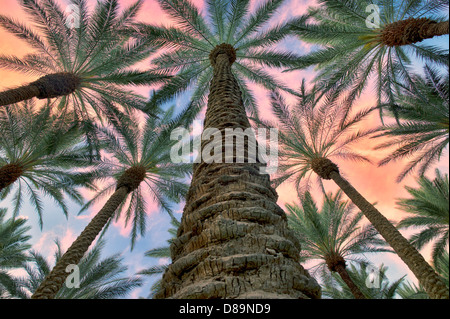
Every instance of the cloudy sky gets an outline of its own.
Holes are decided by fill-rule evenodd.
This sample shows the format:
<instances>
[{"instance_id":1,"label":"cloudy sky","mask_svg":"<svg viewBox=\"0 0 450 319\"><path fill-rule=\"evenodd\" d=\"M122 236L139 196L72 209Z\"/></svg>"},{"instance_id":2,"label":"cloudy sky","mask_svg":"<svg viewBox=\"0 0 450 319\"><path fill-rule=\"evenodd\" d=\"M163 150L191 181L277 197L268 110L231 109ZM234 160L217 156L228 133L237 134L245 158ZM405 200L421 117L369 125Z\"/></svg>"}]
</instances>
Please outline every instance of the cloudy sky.
<instances>
[{"instance_id":1,"label":"cloudy sky","mask_svg":"<svg viewBox=\"0 0 450 319\"><path fill-rule=\"evenodd\" d=\"M381 167L375 165L338 162L341 172L370 202L377 202L377 208L389 219L396 221L400 220L404 214L396 208L396 199L409 196L403 186L417 186L414 175L405 178L399 185L394 180L403 167L402 161ZM133 251L130 253L129 227L124 227L123 221L115 222L108 230L106 237L107 241L103 254L107 256L121 252L129 269L129 275L155 264L165 262L165 260L156 260L144 256L144 251L165 245L169 235L167 231L170 226L168 215L160 210L152 203L148 205L147 232L144 238L139 239ZM68 248L73 241L93 217L104 202L100 202L78 217L79 206L73 203L70 204L71 214L67 220L62 213L56 209L51 201L46 201L43 230L39 229L37 215L26 201L20 215L25 216L32 227L31 231L33 248L51 259L55 248L54 241L57 237L61 240L63 248ZM409 281L416 282L413 275L395 254L378 254L367 257L377 265L383 263L389 267L388 276L392 282L406 274ZM20 57L33 51L22 41L0 28L0 54ZM138 17L139 21L156 24L173 24L160 8L156 0L146 0ZM287 18L305 13L308 6L315 5L315 0L287 0L278 13L269 23L275 23ZM34 80L35 78L10 71L0 69L0 92ZM26 24L30 23L16 0L0 0L0 14L11 17ZM294 89L298 88L303 77L309 82L314 76L313 70L309 70L286 73L279 77L289 86ZM283 207L285 203L298 202L292 185L284 184L277 189L279 196L279 204ZM308 52L312 46L290 37L280 45L285 48L302 53ZM373 145L366 143L354 147L376 163L386 155L382 152L373 150ZM268 92L253 85L260 105L260 113L268 115ZM368 88L358 101L356 107L361 108L373 106L375 101L374 89ZM130 297L147 296L152 280L146 279L146 285L134 291ZM448 173L448 148L443 158L436 166L443 172ZM448 35L426 41L448 48ZM363 126L379 126L378 115L374 114ZM182 97L172 102L181 108L187 100ZM205 8L204 0L195 0L195 4L201 11ZM333 191L337 189L332 182L325 182L326 190ZM129 0L118 0L124 8L135 1ZM137 91L146 97L149 93L149 88L141 88ZM263 0L252 0L252 8L259 4ZM8 207L8 199L0 203L0 207ZM181 218L182 205L179 205L177 217ZM58 0L62 7L66 6L68 1ZM429 172L428 177L434 177L434 167ZM429 260L429 252L425 250L424 255ZM94 5L97 0L89 0L90 5ZM92 194L85 192L87 199ZM404 231L405 235L411 234Z\"/></svg>"}]
</instances>

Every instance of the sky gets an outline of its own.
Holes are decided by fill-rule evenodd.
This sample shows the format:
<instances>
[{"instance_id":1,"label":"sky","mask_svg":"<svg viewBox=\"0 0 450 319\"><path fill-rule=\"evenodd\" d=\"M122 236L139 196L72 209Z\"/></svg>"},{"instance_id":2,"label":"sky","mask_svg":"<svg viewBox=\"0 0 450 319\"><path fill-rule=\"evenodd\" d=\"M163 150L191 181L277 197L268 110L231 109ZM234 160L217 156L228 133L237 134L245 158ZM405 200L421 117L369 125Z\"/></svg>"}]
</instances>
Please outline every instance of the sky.
<instances>
[{"instance_id":1,"label":"sky","mask_svg":"<svg viewBox=\"0 0 450 319\"><path fill-rule=\"evenodd\" d=\"M405 198L409 196L404 187L406 185L413 187L417 186L414 175L409 176L400 183L395 182L396 177L404 166L402 162L396 162L379 168L374 164L357 164L343 161L338 163L343 176L348 179L359 192L370 202L377 203L376 207L390 220L399 221L406 214L396 208L397 198ZM144 257L145 250L165 246L170 236L167 231L170 227L168 215L160 210L153 202L148 206L147 231L144 238L139 238L133 251L130 252L129 227L125 227L123 221L113 223L108 230L105 237L107 241L103 253L105 257L121 252L130 275L153 265L167 262L167 260ZM77 204L69 202L70 215L68 219L49 201L45 201L43 230L39 230L37 214L26 201L19 215L25 217L32 228L30 232L32 248L38 251L53 262L54 242L57 237L61 241L63 249L67 249L104 203L100 202L79 216L77 214L80 208ZM416 283L415 277L398 257L393 254L366 255L376 266L383 263L389 268L387 274L391 282L405 275L409 281ZM33 51L24 42L0 28L0 54L20 57ZM156 0L146 0L137 20L142 22L169 25L173 24L159 6ZM270 23L305 13L308 6L315 5L315 0L287 0ZM0 92L36 79L25 75L0 68ZM20 8L18 0L0 0L0 14L11 17L28 25L27 17ZM314 72L311 68L307 70L276 74L291 88L297 89L304 77L308 84L313 78ZM299 203L291 184L284 184L276 189L279 196L278 204L282 207L287 203ZM375 144L365 143L354 146L356 149L366 155L375 163L384 157L385 153L373 150ZM254 87L262 116L270 116L268 111L269 105L268 92L256 86ZM292 37L280 44L286 48L306 54L312 47ZM357 108L372 107L375 102L374 89L368 88L357 101ZM144 278L146 285L133 291L129 298L147 297L150 285L157 279ZM448 174L448 147L442 159L436 166L443 172ZM448 47L448 35L425 41ZM375 114L362 124L366 127L380 125L378 115ZM329 191L336 191L337 187L332 182L324 181L325 188ZM186 95L174 101L181 109L187 99ZM201 11L205 5L204 0L195 0L195 4ZM176 217L180 219L183 206L182 202L176 209ZM144 87L137 91L145 96L149 94L150 89ZM134 2L130 0L119 0L120 5L124 7ZM0 207L8 207L8 198L0 203ZM428 171L427 176L434 177L434 167ZM321 199L316 188L314 195L320 204ZM423 253L426 259L430 258L428 247ZM261 0L252 0L253 9ZM57 0L63 6L68 4L65 0ZM411 231L401 231L405 236L409 236ZM95 5L95 0L88 0L91 5ZM90 196L89 192L85 192L86 196Z\"/></svg>"}]
</instances>

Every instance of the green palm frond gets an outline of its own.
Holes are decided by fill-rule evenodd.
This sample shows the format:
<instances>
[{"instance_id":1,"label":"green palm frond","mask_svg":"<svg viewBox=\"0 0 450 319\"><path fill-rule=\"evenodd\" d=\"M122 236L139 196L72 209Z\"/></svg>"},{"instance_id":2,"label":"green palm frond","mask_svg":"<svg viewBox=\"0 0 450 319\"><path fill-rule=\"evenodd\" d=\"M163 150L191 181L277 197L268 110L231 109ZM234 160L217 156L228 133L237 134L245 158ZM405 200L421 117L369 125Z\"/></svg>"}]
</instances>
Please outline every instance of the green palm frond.
<instances>
[{"instance_id":1,"label":"green palm frond","mask_svg":"<svg viewBox=\"0 0 450 319\"><path fill-rule=\"evenodd\" d=\"M411 197L400 199L397 203L400 209L413 215L406 217L399 222L398 227L403 228L411 228L409 227L419 228L419 232L413 235L410 239L412 244L418 249L422 249L424 245L430 242L434 242L432 254L433 262L436 265L440 257L445 253L445 249L448 249L449 231L449 180L447 174L442 175L439 170L435 170L436 176L433 180L423 176L418 179L419 188L414 188L407 186L405 187Z\"/></svg>"},{"instance_id":2,"label":"green palm frond","mask_svg":"<svg viewBox=\"0 0 450 319\"><path fill-rule=\"evenodd\" d=\"M376 130L368 128L362 129L356 127L375 110L371 108L355 112L350 111L346 104L338 101L335 96L329 94L325 95L315 87L307 89L304 80L299 90L299 98L295 105L289 106L281 95L277 93L271 93L272 111L277 121L267 121L255 119L257 124L267 128L278 128L279 158L279 166L273 182L276 186L286 181L293 181L299 193L309 188L310 177L312 173L311 162L314 158L332 158L370 163L370 159L350 149L353 144L368 137Z\"/></svg>"},{"instance_id":3,"label":"green palm frond","mask_svg":"<svg viewBox=\"0 0 450 319\"><path fill-rule=\"evenodd\" d=\"M98 241L83 258L78 265L80 277L80 288L70 288L65 285L60 289L55 298L60 299L114 299L127 296L133 289L142 286L142 280L136 276L130 277L124 277L127 267L123 265L123 258L118 254L105 258L101 259L101 252L105 245L105 241ZM34 251L30 251L31 262L25 267L27 274L24 278L21 278L23 289L32 294L48 274L51 269L50 265L42 255ZM57 248L55 251L56 262L62 257L63 253L61 250L60 241L55 241ZM30 298L26 294L23 298Z\"/></svg>"},{"instance_id":4,"label":"green palm frond","mask_svg":"<svg viewBox=\"0 0 450 319\"><path fill-rule=\"evenodd\" d=\"M65 11L55 0L22 0L21 5L34 25L33 29L20 22L6 16L0 16L0 26L31 45L37 51L22 58L0 55L0 67L40 76L62 72L67 72L75 75L81 80L78 89L71 94L52 100L55 114L66 113L70 120L79 122L98 121L114 124L117 119L117 114L127 114L132 110L148 111L145 98L134 92L129 88L138 85L151 85L164 82L168 77L165 73L136 70L132 66L145 59L156 49L147 42L129 38L124 31L131 26L143 4L143 0L138 0L121 11L118 0L99 1L91 13L85 0L70 0L68 4L77 8L76 20L71 20L69 9ZM93 135L90 125L81 126L87 137ZM87 141L96 144L97 140L88 137Z\"/></svg>"},{"instance_id":5,"label":"green palm frond","mask_svg":"<svg viewBox=\"0 0 450 319\"><path fill-rule=\"evenodd\" d=\"M349 265L348 273L357 286L362 290L365 296L370 299L395 299L400 292L405 282L405 277L404 276L392 283L389 280L386 273L388 268L382 264L379 268L376 269L376 274L373 274L375 282L368 286L367 282L372 274L370 271L376 268L365 264L358 265L358 267L353 264ZM325 298L338 299L354 299L353 295L341 277L334 273L328 274L323 279L324 283L323 288L323 295Z\"/></svg>"},{"instance_id":6,"label":"green palm frond","mask_svg":"<svg viewBox=\"0 0 450 319\"><path fill-rule=\"evenodd\" d=\"M448 69L446 75L442 75L432 67L426 66L424 70L425 77L417 75L413 76L412 80L415 84L414 88L410 86L402 88L402 93L398 98L398 116L405 121L398 124L381 126L381 133L374 135L374 138L384 136L391 138L387 141L378 145L375 149L383 149L395 146L395 150L382 160L378 165L382 165L405 158L411 159L397 178L398 182L418 168L419 175L423 175L436 161L440 159L449 142L449 86Z\"/></svg>"},{"instance_id":7,"label":"green palm frond","mask_svg":"<svg viewBox=\"0 0 450 319\"><path fill-rule=\"evenodd\" d=\"M3 208L0 208L0 299L22 297L24 293L21 288L21 281L8 271L22 268L29 259L26 253L26 251L32 247L28 242L32 236L25 234L32 228L27 225L27 220L22 218L6 218L7 209Z\"/></svg>"},{"instance_id":8,"label":"green palm frond","mask_svg":"<svg viewBox=\"0 0 450 319\"><path fill-rule=\"evenodd\" d=\"M306 192L301 198L301 206L286 204L289 225L296 235L302 245L302 250L301 254L303 262L312 259L321 261L314 267L317 267L314 272L324 268L326 265L325 261L331 256L340 256L346 260L361 262L365 261L357 256L371 252L389 252L384 241L377 237L378 234L372 225L362 227L361 222L363 214L354 212L354 205L347 201L342 201L342 192L338 191L335 195L331 194L326 195L322 206L320 210L309 192Z\"/></svg>"},{"instance_id":9,"label":"green palm frond","mask_svg":"<svg viewBox=\"0 0 450 319\"><path fill-rule=\"evenodd\" d=\"M173 239L177 237L176 234L177 230L181 223L177 219L172 217L171 222L172 227L167 231L173 236L167 241L168 245L166 246L160 247L149 250L145 253L145 256L153 258L166 258L170 259L171 257L170 249L170 245ZM167 268L168 264L162 265L154 265L139 272L139 274L149 276L162 275ZM160 289L160 284L161 280L157 280L152 286L149 298L153 297Z\"/></svg>"},{"instance_id":10,"label":"green palm frond","mask_svg":"<svg viewBox=\"0 0 450 319\"><path fill-rule=\"evenodd\" d=\"M171 149L177 141L170 139L172 130L182 125L183 116L174 117L174 106L164 112L160 110L157 117L149 117L142 125L138 125L138 120L135 116L127 120L128 125L117 127L97 127L97 134L102 139L104 146L104 158L97 162L95 167L92 171L79 174L90 179L101 181L103 185L85 205L81 208L80 213L114 191L117 179L121 176L126 169L136 165L142 165L147 171L145 179L138 188L129 195L129 199L123 202L116 212L115 219L124 218L125 224L132 224L131 239L132 250L138 236L144 236L146 229L147 203L152 201L165 211L172 216L173 203L178 203L183 200L188 188L185 179L190 175L192 166L187 163L173 163L171 156Z\"/></svg>"}]
</instances>

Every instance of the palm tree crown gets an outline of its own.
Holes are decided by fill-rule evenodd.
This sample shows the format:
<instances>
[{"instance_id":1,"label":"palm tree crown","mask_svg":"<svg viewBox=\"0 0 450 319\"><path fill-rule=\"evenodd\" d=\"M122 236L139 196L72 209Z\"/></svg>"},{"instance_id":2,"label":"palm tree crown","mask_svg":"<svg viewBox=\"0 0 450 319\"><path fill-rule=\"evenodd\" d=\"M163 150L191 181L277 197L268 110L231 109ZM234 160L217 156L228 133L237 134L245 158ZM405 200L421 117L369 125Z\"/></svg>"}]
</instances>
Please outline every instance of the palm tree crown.
<instances>
[{"instance_id":1,"label":"palm tree crown","mask_svg":"<svg viewBox=\"0 0 450 319\"><path fill-rule=\"evenodd\" d=\"M158 0L163 10L177 22L177 27L159 27L151 25L137 24L134 35L139 39L146 39L151 43L167 49L151 61L155 66L153 70L157 72L172 72L177 74L158 90L151 99L149 103L158 105L169 100L190 88L194 87L189 108L195 115L206 103L213 72L209 58L210 52L218 45L224 43L230 44L236 51L236 61L232 64L232 69L240 87L245 107L253 114L257 114L257 105L255 97L248 85L248 81L259 84L270 90L283 90L296 94L261 67L282 67L291 66L296 56L292 53L268 48L277 43L289 34L288 21L271 27L267 27L267 22L282 4L284 0L272 0L263 2L254 13L250 14L250 0L238 1L210 0L205 2L207 17L202 16L199 11L190 1L172 0Z\"/></svg>"},{"instance_id":2,"label":"palm tree crown","mask_svg":"<svg viewBox=\"0 0 450 319\"><path fill-rule=\"evenodd\" d=\"M133 289L142 286L142 280L137 277L123 277L123 273L127 271L127 267L122 264L123 260L119 253L105 258L101 259L101 253L105 243L104 241L98 241L83 258L78 265L80 277L80 284L79 288L70 288L65 285L61 288L55 297L57 299L114 299L127 296ZM29 298L29 294L34 292L50 271L51 267L42 255L35 251L30 251L30 263L26 265L25 269L27 273L26 277L20 279L22 290L21 298ZM56 243L55 258L57 262L62 257L63 253L60 244L57 240Z\"/></svg>"},{"instance_id":3,"label":"palm tree crown","mask_svg":"<svg viewBox=\"0 0 450 319\"><path fill-rule=\"evenodd\" d=\"M369 299L394 299L402 290L404 282L405 276L402 277L391 283L387 276L387 266L381 265L377 270L365 264L360 264L358 268L354 265L350 264L348 271L355 283L364 293ZM353 299L353 296L343 280L333 272L329 276L324 277L323 294L325 298L338 299ZM376 270L376 274L371 272ZM409 295L406 293L405 297Z\"/></svg>"},{"instance_id":4,"label":"palm tree crown","mask_svg":"<svg viewBox=\"0 0 450 319\"><path fill-rule=\"evenodd\" d=\"M335 90L339 92L348 94L347 101L352 102L363 90L367 85L371 76L375 75L376 92L381 117L383 106L388 106L397 117L395 97L399 90L399 83L411 83L411 65L412 59L415 55L422 60L437 65L448 66L448 51L435 46L423 43L409 43L405 45L388 45L383 37L385 29L399 21L403 21L409 18L428 18L441 22L443 13L448 10L448 1L421 1L411 0L403 1L387 0L376 2L371 0L355 1L327 0L320 0L318 8L311 8L309 13L296 21L292 25L292 31L304 41L325 46L300 57L296 67L290 69L301 69L316 65L319 70L316 80L327 90ZM379 26L369 19L370 9L375 7L379 9L375 14L379 17Z\"/></svg>"},{"instance_id":5,"label":"palm tree crown","mask_svg":"<svg viewBox=\"0 0 450 319\"><path fill-rule=\"evenodd\" d=\"M287 180L294 180L296 189L300 193L308 189L310 182L310 176L314 167L314 161L323 158L333 158L360 161L371 163L368 158L351 150L350 145L373 133L373 130L356 128L360 121L364 120L373 109L363 110L353 115L349 115L349 110L332 96L327 96L318 101L319 92L315 87L308 91L303 80L300 90L298 102L292 106L288 106L282 96L278 94L271 94L272 108L278 122L258 121L266 127L277 127L279 131L278 142L280 144L278 177L272 181L277 186ZM322 180L318 178L318 183L322 186Z\"/></svg>"},{"instance_id":6,"label":"palm tree crown","mask_svg":"<svg viewBox=\"0 0 450 319\"><path fill-rule=\"evenodd\" d=\"M389 140L376 146L375 149L383 149L395 146L395 150L378 164L383 165L404 158L411 159L396 180L399 182L416 168L421 176L441 157L449 142L449 77L447 68L446 75L442 75L436 70L428 66L424 68L425 77L417 75L411 76L415 86L404 87L401 94L397 99L399 116L403 121L393 125L385 125L381 128L382 132L372 137L389 136Z\"/></svg>"},{"instance_id":7,"label":"palm tree crown","mask_svg":"<svg viewBox=\"0 0 450 319\"><path fill-rule=\"evenodd\" d=\"M145 177L136 189L132 191L130 201L124 201L118 208L117 218L124 215L126 223L132 221L132 227L131 238L133 247L138 234L145 235L146 202L151 199L172 216L171 202L179 203L187 192L188 187L183 180L191 173L192 165L187 163L173 163L171 159L171 148L176 141L170 140L171 129L176 128L181 118L173 119L174 107L167 111L158 113L159 117L149 117L142 127L138 126L136 117L134 122L128 122L129 125L118 127L116 129L98 128L99 135L105 142L105 155L96 170L86 174L91 178L95 178L99 181L112 180L103 186L99 192L81 208L80 213L98 200L117 188L119 178L127 170L134 167L142 168L145 173Z\"/></svg>"},{"instance_id":8,"label":"palm tree crown","mask_svg":"<svg viewBox=\"0 0 450 319\"><path fill-rule=\"evenodd\" d=\"M401 209L414 215L404 218L399 222L398 227L402 228L411 227L419 227L423 229L411 237L411 243L418 249L422 249L429 241L434 241L432 253L433 264L436 266L440 257L444 254L446 246L448 249L449 235L449 179L447 173L443 176L437 169L435 179L431 180L423 176L418 179L419 188L414 188L406 186L407 191L413 197L401 199L397 202Z\"/></svg>"},{"instance_id":9,"label":"palm tree crown","mask_svg":"<svg viewBox=\"0 0 450 319\"><path fill-rule=\"evenodd\" d=\"M0 110L0 198L3 199L14 191L12 199L14 206L13 214L17 215L24 201L24 194L28 194L31 202L39 215L39 223L42 228L42 222L43 205L40 192L53 199L67 217L68 211L63 194L67 195L77 203L82 204L84 199L75 186L82 186L93 187L88 180L79 178L76 169L89 167L92 157L89 150L76 125L69 125L61 118L56 118L50 115L50 110L47 106L38 110L30 103L24 103L23 106L16 105Z\"/></svg>"},{"instance_id":10,"label":"palm tree crown","mask_svg":"<svg viewBox=\"0 0 450 319\"><path fill-rule=\"evenodd\" d=\"M120 13L117 0L98 1L92 13L88 11L86 0L71 0L70 4L78 9L76 21L71 21L68 10L64 11L54 0L23 0L22 6L36 25L39 33L9 17L0 16L0 25L28 43L36 51L21 58L0 55L0 67L35 75L42 77L32 84L40 89L39 98L60 97L51 101L56 113L82 123L85 131L90 132L90 124L93 119L117 121L117 114L129 111L133 109L144 110L146 106L145 99L125 87L127 85L146 85L155 83L166 77L163 75L131 69L134 64L148 57L154 48L141 40L129 41L126 37L118 35L118 31L125 28L131 24L142 5L142 0L137 1ZM87 134L90 139L95 142L95 136Z\"/></svg>"}]
</instances>

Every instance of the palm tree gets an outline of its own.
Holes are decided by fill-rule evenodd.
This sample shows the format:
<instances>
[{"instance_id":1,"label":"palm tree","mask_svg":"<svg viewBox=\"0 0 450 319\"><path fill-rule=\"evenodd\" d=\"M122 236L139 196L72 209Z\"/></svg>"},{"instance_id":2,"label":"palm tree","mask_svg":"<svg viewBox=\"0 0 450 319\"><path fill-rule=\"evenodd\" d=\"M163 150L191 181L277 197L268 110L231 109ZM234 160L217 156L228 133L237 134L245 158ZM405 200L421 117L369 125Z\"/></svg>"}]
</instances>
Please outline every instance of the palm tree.
<instances>
[{"instance_id":1,"label":"palm tree","mask_svg":"<svg viewBox=\"0 0 450 319\"><path fill-rule=\"evenodd\" d=\"M440 256L439 256L435 264L435 268L442 278L447 286L447 289L450 285L449 284L449 265L450 267L449 260L449 253L450 252L446 251Z\"/></svg>"},{"instance_id":2,"label":"palm tree","mask_svg":"<svg viewBox=\"0 0 450 319\"><path fill-rule=\"evenodd\" d=\"M347 201L342 201L342 191L338 191L335 195L327 193L320 211L310 193L306 192L301 199L302 206L287 204L289 226L293 229L302 244L301 261L316 260L322 261L316 266L322 268L326 267L329 271L338 273L356 299L367 299L365 295L355 283L347 271L347 261L365 262L359 258L352 257L371 252L382 252L391 251L382 247L386 243L377 237L378 234L372 225L366 226L360 225L364 215L360 212L354 213L354 205Z\"/></svg>"},{"instance_id":3,"label":"palm tree","mask_svg":"<svg viewBox=\"0 0 450 319\"><path fill-rule=\"evenodd\" d=\"M350 104L356 99L367 85L371 76L375 76L377 97L381 119L383 107L388 106L395 116L397 116L395 97L400 88L398 83L411 83L411 60L415 56L434 65L448 66L448 51L430 44L418 43L424 39L448 33L448 21L443 21L442 13L448 12L448 0L429 1L421 0L408 0L399 2L395 0L385 0L377 2L371 0L353 1L331 0L319 0L320 7L310 8L309 13L296 20L292 25L292 30L301 40L325 46L300 57L295 67L289 70L306 68L310 66L317 66L319 72L316 79L326 91L331 90L347 94L347 99Z\"/></svg>"},{"instance_id":4,"label":"palm tree","mask_svg":"<svg viewBox=\"0 0 450 319\"><path fill-rule=\"evenodd\" d=\"M277 194L270 185L269 176L261 173L267 165L251 160L243 138L244 149L232 139L223 138L225 131L242 132L251 127L244 107L255 114L256 104L245 83L243 76L270 89L286 89L261 69L243 60L247 58L258 65L280 66L289 64L293 54L266 49L268 45L276 43L289 32L286 23L264 30L264 25L282 3L282 0L266 1L258 7L254 13L249 13L250 1L208 1L205 8L210 18L208 22L191 2L176 0L160 0L161 7L178 22L179 28L168 28L140 25L136 26L138 37L145 37L157 44L167 43L164 47L172 46L173 52L164 54L152 62L162 69L180 70L177 74L153 96L150 103L161 103L184 91L190 85L196 85L187 114L191 115L202 106L208 91L208 100L203 132L214 132L215 141L210 144L203 141L198 154L204 154L194 166L193 175L177 237L171 245L172 262L163 276L159 298L319 298L320 288L299 263L299 247L294 236L287 228L286 215L276 203ZM232 142L233 155L214 152L214 162L209 161L213 144L219 152L223 149L222 141ZM254 138L250 133L247 145L256 145ZM244 156L237 155L243 151Z\"/></svg>"},{"instance_id":5,"label":"palm tree","mask_svg":"<svg viewBox=\"0 0 450 319\"><path fill-rule=\"evenodd\" d=\"M282 90L295 95L295 92L267 72L263 67L276 68L292 66L296 57L294 53L270 48L285 38L289 33L288 21L281 22L274 26L270 26L266 23L283 4L284 0L272 0L261 3L254 14L250 15L250 0L240 1L209 0L205 2L207 17L202 16L198 10L189 0L158 0L163 10L178 23L175 27L167 27L144 24L136 24L132 35L138 39L142 39L166 50L152 60L154 72L172 73L174 76L157 91L150 100L150 105L161 105L191 88L195 88L190 97L190 103L186 110L191 116L187 118L193 118L206 103L213 75L209 54L218 44L227 43L235 49L235 56L231 68L240 89L245 108L254 115L258 114L257 101L248 83L253 82L269 90Z\"/></svg>"},{"instance_id":6,"label":"palm tree","mask_svg":"<svg viewBox=\"0 0 450 319\"><path fill-rule=\"evenodd\" d=\"M84 205L81 212L97 200L114 191L101 209L86 227L61 258L50 273L35 292L32 297L36 299L54 298L68 275L65 271L67 265L78 264L81 259L97 236L113 218L115 213L117 217L125 215L126 224L131 218L133 224L131 236L132 248L138 234L144 235L145 231L146 203L142 186L146 185L150 193L150 198L155 201L171 215L170 201L180 202L187 190L187 186L180 180L190 171L191 167L185 163L177 164L171 163L170 150L176 141L170 140L170 132L180 121L172 121L173 113L173 108L164 115L148 118L141 130L138 126L137 120L115 130L99 127L99 134L105 142L105 151L114 157L116 161L104 159L94 171L87 172L83 175L90 179L95 178L101 181L113 177L113 182L106 186ZM130 201L126 200L130 196Z\"/></svg>"},{"instance_id":7,"label":"palm tree","mask_svg":"<svg viewBox=\"0 0 450 319\"><path fill-rule=\"evenodd\" d=\"M317 105L316 92L315 87L308 94L303 84L301 89L302 95L298 104L291 109L286 106L282 98L278 95L273 96L272 108L279 121L279 144L281 148L279 169L282 173L275 182L279 183L294 178L295 186L299 186L304 177L314 172L322 179L328 180L332 179L348 197L363 213L379 233L412 271L432 298L448 298L448 291L436 273L423 257L393 225L342 176L337 165L329 159L332 157L365 161L369 161L365 157L350 151L348 146L373 132L369 129L352 131L361 119L368 115L371 110L363 110L354 115L349 114L348 107L337 104L335 99L326 97L327 99ZM262 123L267 127L278 127L273 123L268 123L267 121Z\"/></svg>"},{"instance_id":8,"label":"palm tree","mask_svg":"<svg viewBox=\"0 0 450 319\"><path fill-rule=\"evenodd\" d=\"M146 41L129 40L125 37L118 35L118 31L127 27L132 23L143 2L139 0L119 13L118 0L98 1L92 14L88 13L86 0L71 0L68 5L77 8L76 21L71 20L68 10L64 10L53 0L22 0L21 5L39 31L39 33L25 25L5 16L0 16L0 26L27 42L36 51L21 58L0 55L0 67L41 77L35 81L0 93L0 105L7 105L36 97L40 99L50 99L55 112L83 124L83 128L94 146L95 138L92 134L90 123L95 119L117 121L117 115L134 109L146 110L146 100L132 92L126 85L145 85L157 83L167 77L161 74L131 69L134 64L146 58L154 49Z\"/></svg>"},{"instance_id":9,"label":"palm tree","mask_svg":"<svg viewBox=\"0 0 450 319\"><path fill-rule=\"evenodd\" d=\"M383 149L395 146L395 150L379 163L379 165L384 165L403 158L411 159L408 164L398 177L396 181L400 182L408 174L418 167L420 175L423 175L427 169L441 157L449 142L449 79L448 70L445 76L440 75L438 71L428 66L424 68L425 78L418 75L411 76L415 87L410 86L403 89L401 95L397 97L398 109L398 116L405 121L394 125L385 125L381 128L382 132L373 137L388 136L389 140L375 147L375 149Z\"/></svg>"},{"instance_id":10,"label":"palm tree","mask_svg":"<svg viewBox=\"0 0 450 319\"><path fill-rule=\"evenodd\" d=\"M64 195L64 193L77 203L82 204L84 199L75 186L92 187L89 181L78 178L75 170L88 167L92 159L90 152L76 125L67 124L64 119L51 116L49 107L44 107L39 110L30 103L23 103L23 106L16 105L0 110L0 199L5 199L10 193L14 192L12 199L14 206L13 213L15 217L20 209L27 193L39 217L39 222L41 229L43 224L43 205L40 192L54 200L67 217L68 211Z\"/></svg>"},{"instance_id":11,"label":"palm tree","mask_svg":"<svg viewBox=\"0 0 450 319\"><path fill-rule=\"evenodd\" d=\"M432 254L432 261L435 266L439 259L444 253L449 241L449 182L448 175L442 176L439 170L436 169L436 177L431 180L423 176L418 179L419 188L405 187L408 192L411 196L411 198L400 199L397 203L402 210L412 214L412 216L406 217L401 220L397 226L399 228L408 228L410 227L421 228L421 231L413 235L410 239L412 245L420 250L429 242L434 242Z\"/></svg>"},{"instance_id":12,"label":"palm tree","mask_svg":"<svg viewBox=\"0 0 450 319\"><path fill-rule=\"evenodd\" d=\"M78 288L71 288L66 285L63 286L55 296L56 299L114 299L125 296L134 289L142 285L142 279L135 277L122 277L127 270L127 267L123 265L123 259L119 253L102 259L100 255L106 243L102 240L97 242L83 258L78 265L79 267L80 280ZM42 255L35 251L31 251L29 254L31 258L30 263L26 265L25 269L28 275L24 278L21 278L23 295L22 298L28 298L39 286L50 271L51 267L49 263ZM57 250L55 252L55 259L57 263L62 258L63 254L60 243L56 241Z\"/></svg>"},{"instance_id":13,"label":"palm tree","mask_svg":"<svg viewBox=\"0 0 450 319\"><path fill-rule=\"evenodd\" d=\"M7 209L0 208L0 299L9 297L17 294L20 289L17 280L7 272L10 270L23 267L28 258L25 252L32 247L28 242L32 236L25 234L32 228L26 225L27 220L22 218L10 218L5 220Z\"/></svg>"},{"instance_id":14,"label":"palm tree","mask_svg":"<svg viewBox=\"0 0 450 319\"><path fill-rule=\"evenodd\" d=\"M348 272L350 276L354 281L356 285L360 288L368 299L394 299L402 290L404 283L405 275L392 283L390 283L386 274L388 268L382 265L378 268L376 274L372 273L373 268L365 264L361 264L357 267L351 263ZM333 299L353 299L354 297L350 290L342 279L334 273L331 274L323 278L323 296ZM378 282L368 284L368 282L373 280Z\"/></svg>"},{"instance_id":15,"label":"palm tree","mask_svg":"<svg viewBox=\"0 0 450 319\"><path fill-rule=\"evenodd\" d=\"M172 235L172 238L167 241L169 245L165 246L156 248L146 251L145 254L146 257L159 258L166 258L170 259L171 255L170 250L170 245L175 237L176 239L177 230L181 224L177 219L173 218L171 220L171 225L175 228L171 228L167 231ZM147 276L151 277L157 275L162 275L167 268L168 268L168 264L164 264L162 265L158 265L152 266L139 272L138 274ZM158 280L152 285L151 290L149 297L150 298L154 297L161 289L161 280Z\"/></svg>"}]
</instances>

